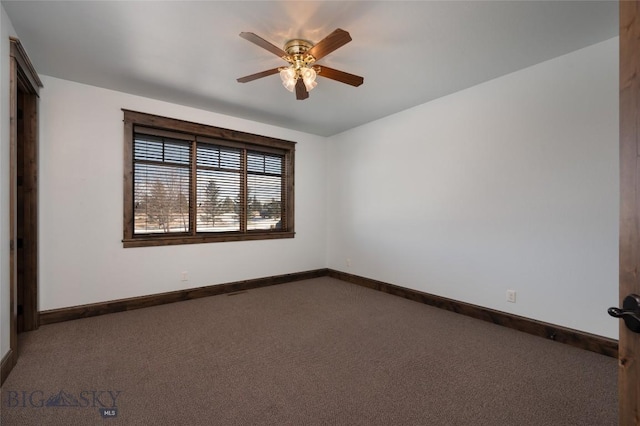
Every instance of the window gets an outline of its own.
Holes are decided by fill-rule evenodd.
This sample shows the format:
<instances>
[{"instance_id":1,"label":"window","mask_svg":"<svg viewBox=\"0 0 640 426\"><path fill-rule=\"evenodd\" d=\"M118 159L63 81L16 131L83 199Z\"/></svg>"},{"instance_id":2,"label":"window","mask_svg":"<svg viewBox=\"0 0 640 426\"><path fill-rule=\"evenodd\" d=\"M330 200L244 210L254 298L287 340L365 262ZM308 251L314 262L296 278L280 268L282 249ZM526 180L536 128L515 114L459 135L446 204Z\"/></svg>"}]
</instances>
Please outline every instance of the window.
<instances>
[{"instance_id":1,"label":"window","mask_svg":"<svg viewBox=\"0 0 640 426\"><path fill-rule=\"evenodd\" d=\"M279 238L290 238L294 236L293 220L294 142L287 141L136 112L124 110L125 137L124 192L124 247L133 247Z\"/></svg>"}]
</instances>

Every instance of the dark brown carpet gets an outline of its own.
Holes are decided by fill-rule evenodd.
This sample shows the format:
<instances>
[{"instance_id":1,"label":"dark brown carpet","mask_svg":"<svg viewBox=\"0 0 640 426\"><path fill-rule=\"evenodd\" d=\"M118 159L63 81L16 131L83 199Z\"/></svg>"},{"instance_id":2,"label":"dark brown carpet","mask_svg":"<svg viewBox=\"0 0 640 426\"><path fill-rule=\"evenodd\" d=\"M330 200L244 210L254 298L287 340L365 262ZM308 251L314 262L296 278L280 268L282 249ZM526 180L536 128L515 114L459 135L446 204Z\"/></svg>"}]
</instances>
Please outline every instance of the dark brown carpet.
<instances>
[{"instance_id":1,"label":"dark brown carpet","mask_svg":"<svg viewBox=\"0 0 640 426\"><path fill-rule=\"evenodd\" d=\"M617 363L614 359L326 277L253 290L235 295L224 295L45 326L36 331L20 335L20 360L2 388L2 425L314 425L617 425ZM103 419L98 409L112 407L115 395L116 418Z\"/></svg>"}]
</instances>

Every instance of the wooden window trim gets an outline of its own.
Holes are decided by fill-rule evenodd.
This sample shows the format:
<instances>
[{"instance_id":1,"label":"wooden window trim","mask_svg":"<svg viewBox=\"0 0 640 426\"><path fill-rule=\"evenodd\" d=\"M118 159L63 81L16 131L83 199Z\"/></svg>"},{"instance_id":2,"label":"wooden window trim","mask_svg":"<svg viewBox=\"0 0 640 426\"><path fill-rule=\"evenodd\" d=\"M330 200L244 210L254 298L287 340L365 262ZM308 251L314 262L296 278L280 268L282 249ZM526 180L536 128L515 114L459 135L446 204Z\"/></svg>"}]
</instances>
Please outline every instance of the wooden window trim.
<instances>
[{"instance_id":1,"label":"wooden window trim","mask_svg":"<svg viewBox=\"0 0 640 426\"><path fill-rule=\"evenodd\" d=\"M237 241L265 240L295 237L294 224L294 170L295 142L185 121L123 109L124 117L124 151L123 202L123 244L124 248ZM147 134L176 137L176 133L180 134L179 139L215 143L258 151L272 153L276 152L284 154L285 166L283 193L284 199L282 222L282 230L250 230L242 229L238 232L195 233L195 203L190 199L190 234L181 234L134 235L134 209L133 180L134 168L133 153L134 129L142 130ZM192 171L195 171L195 150L192 151ZM191 197L195 196L195 179L192 179Z\"/></svg>"}]
</instances>

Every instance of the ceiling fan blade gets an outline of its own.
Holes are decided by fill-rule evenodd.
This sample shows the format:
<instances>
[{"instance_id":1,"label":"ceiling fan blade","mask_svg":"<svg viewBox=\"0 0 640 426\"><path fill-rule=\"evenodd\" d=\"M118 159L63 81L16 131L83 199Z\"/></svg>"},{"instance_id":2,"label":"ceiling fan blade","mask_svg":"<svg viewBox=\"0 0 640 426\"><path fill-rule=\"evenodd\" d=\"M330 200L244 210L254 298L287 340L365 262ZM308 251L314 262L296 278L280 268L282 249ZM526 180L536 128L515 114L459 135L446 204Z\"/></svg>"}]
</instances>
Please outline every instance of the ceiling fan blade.
<instances>
[{"instance_id":1,"label":"ceiling fan blade","mask_svg":"<svg viewBox=\"0 0 640 426\"><path fill-rule=\"evenodd\" d=\"M253 33L249 32L242 32L238 35L243 38L259 46L280 57L284 59L289 56L285 51L281 49L260 37Z\"/></svg>"},{"instance_id":2,"label":"ceiling fan blade","mask_svg":"<svg viewBox=\"0 0 640 426\"><path fill-rule=\"evenodd\" d=\"M318 60L346 44L352 40L349 33L346 31L338 28L306 52L313 56L317 60Z\"/></svg>"},{"instance_id":3,"label":"ceiling fan blade","mask_svg":"<svg viewBox=\"0 0 640 426\"><path fill-rule=\"evenodd\" d=\"M305 86L302 78L298 78L295 88L296 94L296 99L299 100L303 100L308 98L309 96L308 92Z\"/></svg>"},{"instance_id":4,"label":"ceiling fan blade","mask_svg":"<svg viewBox=\"0 0 640 426\"><path fill-rule=\"evenodd\" d=\"M313 67L317 69L317 75L357 87L361 85L364 81L363 77L348 73L324 66Z\"/></svg>"},{"instance_id":5,"label":"ceiling fan blade","mask_svg":"<svg viewBox=\"0 0 640 426\"><path fill-rule=\"evenodd\" d=\"M252 81L261 78L275 74L279 72L278 68L268 70L264 71L250 75L242 77L237 79L237 82L244 83Z\"/></svg>"}]
</instances>

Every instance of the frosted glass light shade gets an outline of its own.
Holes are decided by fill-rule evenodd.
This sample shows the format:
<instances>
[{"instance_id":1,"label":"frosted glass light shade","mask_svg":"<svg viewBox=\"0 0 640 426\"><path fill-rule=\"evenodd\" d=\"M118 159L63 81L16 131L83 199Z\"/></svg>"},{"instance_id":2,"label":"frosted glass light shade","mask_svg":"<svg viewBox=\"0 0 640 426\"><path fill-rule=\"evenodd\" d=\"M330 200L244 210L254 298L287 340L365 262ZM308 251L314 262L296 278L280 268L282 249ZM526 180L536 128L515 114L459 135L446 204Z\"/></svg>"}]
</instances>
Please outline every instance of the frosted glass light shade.
<instances>
[{"instance_id":1,"label":"frosted glass light shade","mask_svg":"<svg viewBox=\"0 0 640 426\"><path fill-rule=\"evenodd\" d=\"M305 67L301 69L301 75L307 91L310 91L317 86L317 82L315 81L316 77L316 72L313 68L307 67Z\"/></svg>"},{"instance_id":2,"label":"frosted glass light shade","mask_svg":"<svg viewBox=\"0 0 640 426\"><path fill-rule=\"evenodd\" d=\"M280 70L280 76L284 87L291 92L294 90L296 82L296 74L295 70L291 67Z\"/></svg>"}]
</instances>

